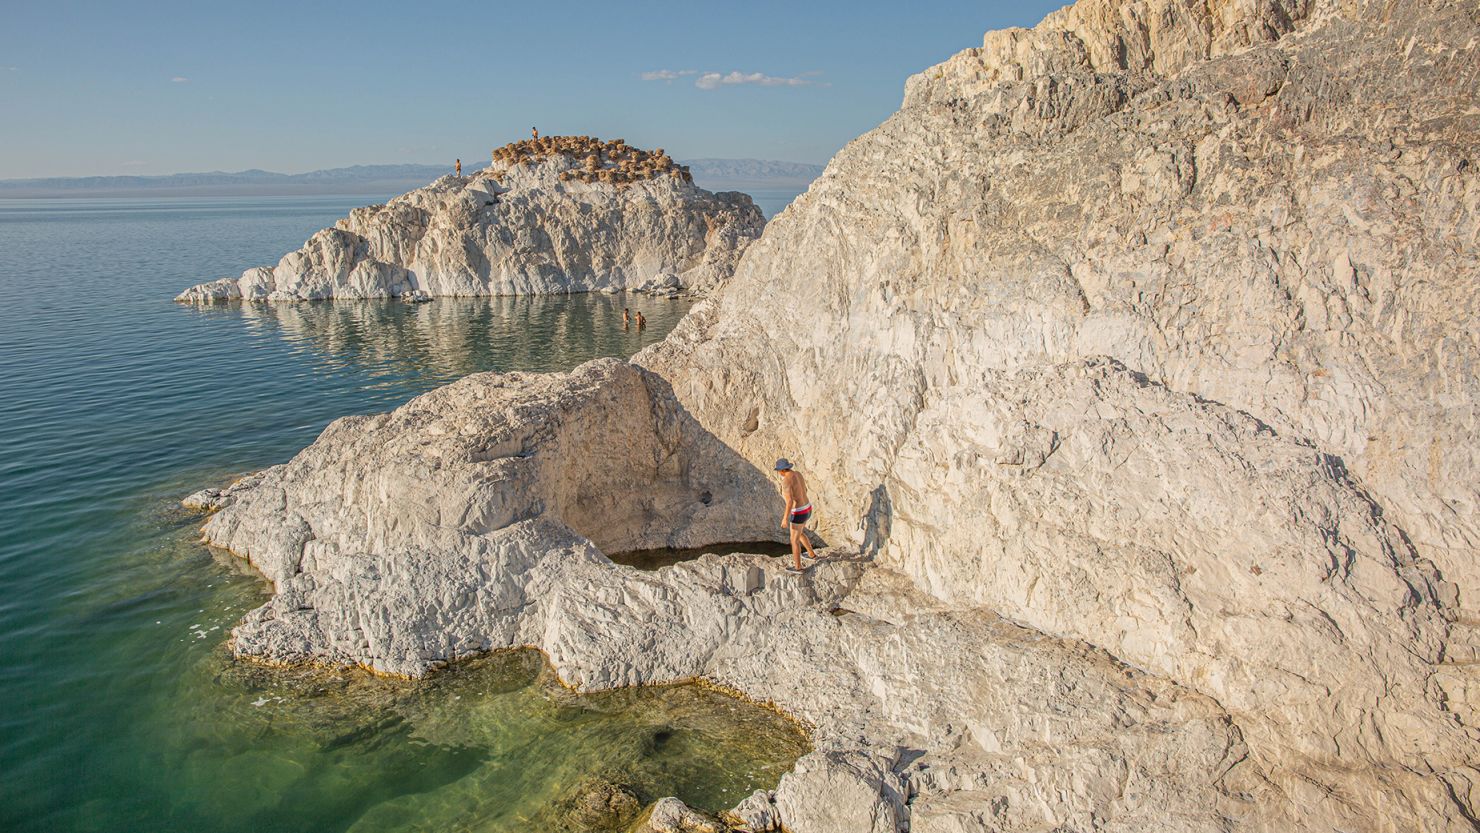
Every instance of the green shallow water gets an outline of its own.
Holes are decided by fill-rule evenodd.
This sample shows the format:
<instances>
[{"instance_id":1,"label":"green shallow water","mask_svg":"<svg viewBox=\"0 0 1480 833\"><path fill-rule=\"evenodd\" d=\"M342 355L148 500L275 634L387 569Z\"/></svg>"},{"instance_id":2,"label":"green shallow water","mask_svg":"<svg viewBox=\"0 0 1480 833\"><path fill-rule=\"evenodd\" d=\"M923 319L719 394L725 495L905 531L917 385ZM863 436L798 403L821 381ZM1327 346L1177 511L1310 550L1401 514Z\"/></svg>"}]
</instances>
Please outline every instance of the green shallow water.
<instances>
[{"instance_id":1,"label":"green shallow water","mask_svg":"<svg viewBox=\"0 0 1480 833\"><path fill-rule=\"evenodd\" d=\"M599 829L571 810L583 788L605 781L629 789L643 804L669 794L713 811L727 808L756 789L772 787L808 745L794 725L774 713L698 686L682 685L579 694L562 687L542 656L532 651L505 652L463 662L418 682L380 677L355 669L276 668L231 660L222 641L240 614L262 602L267 586L233 557L196 544L197 516L174 507L170 495L155 494L137 514L119 519L130 549L117 555L116 585L61 615L59 624L68 631L93 633L73 649L105 651L95 662L110 673L64 685L63 701L73 705L40 735L62 730L81 731L76 749L43 750L22 768L47 780L41 795L12 794L13 829L233 831L503 831ZM27 811L28 800L49 795L62 801ZM86 770L66 772L79 756ZM67 665L88 661L75 653Z\"/></svg>"},{"instance_id":2,"label":"green shallow water","mask_svg":"<svg viewBox=\"0 0 1480 833\"><path fill-rule=\"evenodd\" d=\"M624 785L646 801L669 793L716 810L779 778L806 746L791 724L769 712L696 687L669 687L577 696L560 688L535 653L503 654L463 664L421 682L386 680L360 672L273 669L231 662L224 652L225 635L242 614L264 600L267 588L233 559L196 544L199 518L177 508L180 495L288 459L337 416L386 410L425 390L478 370L561 370L598 356L626 356L661 337L685 314L689 303L628 296L314 304L272 308L179 306L168 299L185 285L269 262L354 207L380 197L126 201L0 201L0 435L0 784L0 831L182 831L555 830L568 821L573 792L603 779ZM651 325L640 334L619 325L622 305L643 309Z\"/></svg>"}]
</instances>

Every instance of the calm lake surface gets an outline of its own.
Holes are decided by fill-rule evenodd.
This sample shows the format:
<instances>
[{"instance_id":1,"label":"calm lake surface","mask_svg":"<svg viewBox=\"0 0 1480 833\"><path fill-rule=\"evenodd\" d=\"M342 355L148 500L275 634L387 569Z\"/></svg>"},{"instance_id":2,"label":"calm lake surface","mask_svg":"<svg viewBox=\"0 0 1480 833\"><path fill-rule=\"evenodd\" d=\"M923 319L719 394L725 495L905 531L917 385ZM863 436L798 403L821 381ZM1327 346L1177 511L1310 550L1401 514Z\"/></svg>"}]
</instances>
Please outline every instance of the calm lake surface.
<instances>
[{"instance_id":1,"label":"calm lake surface","mask_svg":"<svg viewBox=\"0 0 1480 833\"><path fill-rule=\"evenodd\" d=\"M267 587L234 560L196 544L199 518L177 508L182 494L291 457L337 416L387 410L428 389L477 370L563 370L598 356L626 356L663 336L685 313L689 303L636 296L330 303L267 307L186 307L169 300L190 284L270 263L357 205L383 201L388 194L362 197L127 200L0 200L0 526L0 829L8 831L232 831L553 830L571 827L569 808L579 791L606 780L629 787L645 801L668 794L716 810L775 782L805 748L805 740L776 715L691 686L576 696L560 688L536 654L504 654L469 662L421 682L395 682L352 672L274 670L232 662L222 645L240 615L263 602ZM621 330L623 305L643 310L651 325L642 333ZM785 203L768 194L768 215Z\"/></svg>"}]
</instances>

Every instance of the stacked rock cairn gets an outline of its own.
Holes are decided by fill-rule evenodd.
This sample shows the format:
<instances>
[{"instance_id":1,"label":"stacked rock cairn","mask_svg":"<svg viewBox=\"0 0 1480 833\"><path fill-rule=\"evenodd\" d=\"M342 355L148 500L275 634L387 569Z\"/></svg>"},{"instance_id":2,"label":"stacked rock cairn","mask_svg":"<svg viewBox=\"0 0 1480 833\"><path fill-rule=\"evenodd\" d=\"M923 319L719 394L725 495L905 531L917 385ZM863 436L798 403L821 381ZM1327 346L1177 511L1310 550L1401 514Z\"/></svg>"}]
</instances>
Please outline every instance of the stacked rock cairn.
<instances>
[{"instance_id":1,"label":"stacked rock cairn","mask_svg":"<svg viewBox=\"0 0 1480 833\"><path fill-rule=\"evenodd\" d=\"M562 171L558 177L563 181L576 181L591 183L625 184L667 176L691 183L692 177L687 166L678 165L662 148L649 151L627 145L621 138L605 141L588 136L544 136L508 144L492 151L492 160L495 168L533 162L558 155L570 157L579 167Z\"/></svg>"}]
</instances>

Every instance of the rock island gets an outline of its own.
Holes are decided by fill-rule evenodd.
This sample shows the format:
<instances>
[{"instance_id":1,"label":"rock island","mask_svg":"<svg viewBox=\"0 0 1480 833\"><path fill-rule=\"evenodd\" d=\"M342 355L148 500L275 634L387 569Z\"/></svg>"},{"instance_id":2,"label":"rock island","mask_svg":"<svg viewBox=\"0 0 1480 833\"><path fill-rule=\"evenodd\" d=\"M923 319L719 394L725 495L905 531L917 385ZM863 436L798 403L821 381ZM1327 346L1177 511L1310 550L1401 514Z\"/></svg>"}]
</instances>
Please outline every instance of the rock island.
<instances>
[{"instance_id":1,"label":"rock island","mask_svg":"<svg viewBox=\"0 0 1480 833\"><path fill-rule=\"evenodd\" d=\"M749 196L738 192L713 193L694 185L689 172L660 149L650 152L627 145L622 139L604 141L582 136L548 136L507 145L493 152L491 166L467 176L448 176L380 205L358 208L275 265L250 268L238 278L226 278L188 288L175 299L184 302L258 301L283 302L329 299L398 298L420 300L443 296L517 295L629 290L706 292L728 277L746 246L759 235L765 220Z\"/></svg>"}]
</instances>

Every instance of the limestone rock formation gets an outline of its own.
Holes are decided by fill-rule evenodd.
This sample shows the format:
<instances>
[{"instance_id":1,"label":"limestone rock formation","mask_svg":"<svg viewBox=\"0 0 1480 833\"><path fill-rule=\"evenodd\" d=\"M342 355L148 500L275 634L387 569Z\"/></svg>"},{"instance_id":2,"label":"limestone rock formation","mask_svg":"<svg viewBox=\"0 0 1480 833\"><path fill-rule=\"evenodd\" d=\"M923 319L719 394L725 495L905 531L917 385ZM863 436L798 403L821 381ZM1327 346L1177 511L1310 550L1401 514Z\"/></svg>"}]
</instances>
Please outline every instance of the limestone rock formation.
<instances>
[{"instance_id":1,"label":"limestone rock formation","mask_svg":"<svg viewBox=\"0 0 1480 833\"><path fill-rule=\"evenodd\" d=\"M910 80L901 112L848 146L749 252L728 289L639 361L664 376L700 422L751 461L789 456L810 473L828 539L856 542L951 606L987 608L1049 634L1085 640L1136 666L1208 695L1228 710L1263 777L1298 807L1319 803L1333 826L1404 818L1411 827L1459 827L1476 806L1476 624L1480 617L1480 447L1473 441L1480 399L1480 182L1472 163L1480 149L1480 29L1473 4L1326 2L1199 3L1082 1L1030 31L1009 31Z\"/></svg>"},{"instance_id":2,"label":"limestone rock formation","mask_svg":"<svg viewBox=\"0 0 1480 833\"><path fill-rule=\"evenodd\" d=\"M658 378L623 362L601 359L565 376L477 374L413 400L388 415L340 418L307 451L213 496L194 496L186 503L222 509L205 524L205 538L245 557L275 585L275 600L249 617L234 635L237 651L279 658L322 657L415 676L449 658L498 647L539 644L554 652L549 635L517 639L523 608L542 595L529 587L541 577L535 563L548 560L562 570L585 568L594 587L602 585L599 551L700 547L720 541L775 538L779 501L764 475L714 441L683 412ZM638 671L605 669L590 685L605 687L650 681Z\"/></svg>"},{"instance_id":3,"label":"limestone rock formation","mask_svg":"<svg viewBox=\"0 0 1480 833\"><path fill-rule=\"evenodd\" d=\"M277 661L329 660L414 676L470 652L529 644L542 648L568 684L587 689L704 677L782 707L811 724L818 754L801 762L776 790L775 813L794 832L850 829L970 829L970 823L1031 830L1045 812L1058 823L1089 826L1092 819L1113 820L1105 829L1211 829L1228 816L1288 824L1301 816L1253 752L1246 734L1262 715L1240 716L1194 689L1136 669L1086 644L1014 625L977 605L953 605L924 593L899 572L868 567L856 551L840 548L806 576L790 576L761 556L711 556L651 573L613 565L600 550L748 539L766 534L779 507L763 475L699 428L655 374L606 359L561 376L480 374L420 397L388 415L340 420L298 457L210 496L218 510L205 525L206 538L246 556L274 582L275 596L234 630L234 651ZM1396 818L1416 818L1444 802L1441 783L1403 769L1365 774L1362 784ZM1370 652L1390 650L1390 643L1360 629L1363 613L1327 601ZM1360 662L1312 638L1310 665L1342 661L1342 673L1365 674ZM1184 402L1200 430L1222 419L1248 422L1218 405ZM1419 798L1417 810L1392 804L1388 781ZM1214 466L1217 478L1246 465L1175 459L1176 466ZM1038 452L1007 454L1008 465L1049 465ZM1081 374L1100 385L1115 369L1104 364ZM1442 741L1416 707L1410 724ZM1406 672L1402 663L1380 654L1395 682ZM1034 380L1076 396L1091 388ZM1075 458L1076 450L1061 446L1048 460ZM1422 599L1414 603L1415 628L1424 628ZM1382 571L1358 565L1379 587ZM1302 467L1296 458L1261 465ZM1311 458L1305 476L1320 479ZM1234 434L1208 444L1237 443ZM1240 671L1230 662L1213 673Z\"/></svg>"},{"instance_id":4,"label":"limestone rock formation","mask_svg":"<svg viewBox=\"0 0 1480 833\"><path fill-rule=\"evenodd\" d=\"M415 300L444 296L520 295L632 289L662 284L706 293L729 276L743 248L764 228L764 218L748 196L737 192L712 193L694 185L689 173L660 150L652 153L615 142L603 143L588 137L549 137L499 149L490 167L466 177L447 176L382 205L359 208L272 267L255 267L236 277L187 288L176 300L189 302L264 301L397 297Z\"/></svg>"},{"instance_id":5,"label":"limestone rock formation","mask_svg":"<svg viewBox=\"0 0 1480 833\"><path fill-rule=\"evenodd\" d=\"M414 674L474 649L536 644L573 686L594 687L704 677L786 710L811 725L816 749L782 780L770 806L790 831L1473 830L1480 812L1480 458L1474 438L1480 392L1480 177L1480 15L1473 4L1417 0L1082 0L1033 29L1002 33L909 81L902 111L849 146L747 252L725 287L634 363L596 362L563 377L474 376L382 416L341 420L292 462L196 503L217 508L205 536L250 558L274 581L278 594L234 632L235 651L274 659L321 658ZM763 472L780 455L806 471L831 558L798 578L755 556L710 556L648 574L612 565L601 552L664 543L688 546L768 534L778 507Z\"/></svg>"},{"instance_id":6,"label":"limestone rock formation","mask_svg":"<svg viewBox=\"0 0 1480 833\"><path fill-rule=\"evenodd\" d=\"M904 108L881 127L847 146L747 262L742 283L711 317L734 365L768 351L766 336L784 332L820 358L879 359L878 395L905 404L961 367L1006 368L1107 355L1173 389L1231 405L1340 457L1449 579L1480 599L1480 464L1473 441L1480 197L1476 190L1476 24L1464 4L1320 2L1199 3L1096 0L1051 15L1037 30L991 33L986 43L910 80ZM761 320L735 314L743 305L785 294L798 311ZM867 495L879 479L826 456L831 470ZM749 403L731 422L766 404L784 416L785 400L757 402L742 388L734 396ZM822 366L806 358L787 367L798 380ZM863 453L878 470L890 454Z\"/></svg>"}]
</instances>

